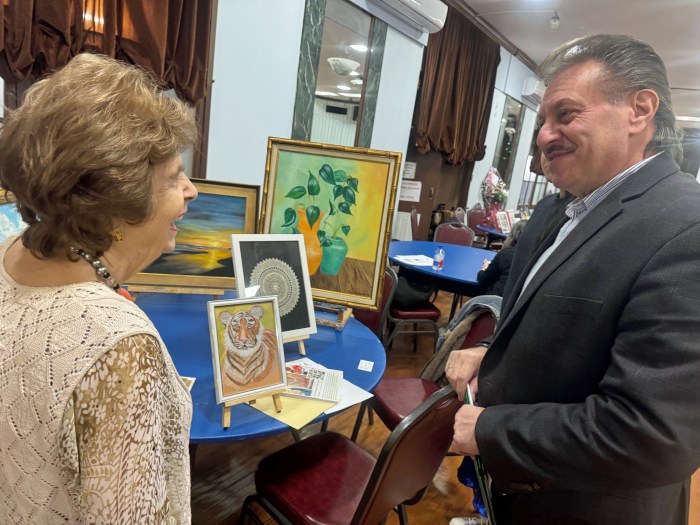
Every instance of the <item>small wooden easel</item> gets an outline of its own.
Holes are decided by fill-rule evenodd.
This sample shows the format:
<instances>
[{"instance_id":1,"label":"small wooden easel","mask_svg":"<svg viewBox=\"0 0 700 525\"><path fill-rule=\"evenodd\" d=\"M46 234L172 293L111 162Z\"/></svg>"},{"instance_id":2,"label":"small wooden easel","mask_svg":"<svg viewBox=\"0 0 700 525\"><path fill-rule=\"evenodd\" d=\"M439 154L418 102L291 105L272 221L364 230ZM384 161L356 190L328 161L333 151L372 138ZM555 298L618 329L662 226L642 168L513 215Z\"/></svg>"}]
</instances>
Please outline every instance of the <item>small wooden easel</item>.
<instances>
[{"instance_id":1,"label":"small wooden easel","mask_svg":"<svg viewBox=\"0 0 700 525\"><path fill-rule=\"evenodd\" d=\"M256 399L260 396L254 395L252 396L239 398L234 401L225 401L222 406L222 427L226 429L230 427L230 410L232 406L242 403L247 402L250 404L254 404ZM278 413L282 411L282 405L280 393L285 391L284 386L276 392L272 394L273 403L276 411Z\"/></svg>"},{"instance_id":2,"label":"small wooden easel","mask_svg":"<svg viewBox=\"0 0 700 525\"><path fill-rule=\"evenodd\" d=\"M304 341L310 337L307 335L303 336L291 337L287 338L283 336L283 343L294 342L298 342L298 351L300 355L306 355Z\"/></svg>"}]
</instances>

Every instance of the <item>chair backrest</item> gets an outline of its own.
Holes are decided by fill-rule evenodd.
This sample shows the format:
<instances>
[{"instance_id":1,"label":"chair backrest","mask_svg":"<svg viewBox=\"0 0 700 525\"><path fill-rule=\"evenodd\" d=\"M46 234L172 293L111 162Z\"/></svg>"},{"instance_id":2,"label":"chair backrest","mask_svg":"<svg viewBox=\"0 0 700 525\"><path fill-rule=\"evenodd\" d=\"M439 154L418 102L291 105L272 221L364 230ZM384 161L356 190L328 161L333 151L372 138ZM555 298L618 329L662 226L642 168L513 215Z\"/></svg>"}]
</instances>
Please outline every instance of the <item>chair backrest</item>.
<instances>
[{"instance_id":1,"label":"chair backrest","mask_svg":"<svg viewBox=\"0 0 700 525\"><path fill-rule=\"evenodd\" d=\"M454 211L454 217L459 223L464 224L465 224L465 210L461 207L456 207Z\"/></svg>"},{"instance_id":2,"label":"chair backrest","mask_svg":"<svg viewBox=\"0 0 700 525\"><path fill-rule=\"evenodd\" d=\"M388 265L385 269L383 285L383 292L378 310L374 311L358 308L353 308L353 316L371 330L381 339L382 334L393 298L395 293L398 281L396 273Z\"/></svg>"},{"instance_id":3,"label":"chair backrest","mask_svg":"<svg viewBox=\"0 0 700 525\"><path fill-rule=\"evenodd\" d=\"M454 222L448 222L440 225L436 228L434 236L434 242L452 244L466 246L471 246L475 236L475 232L468 227L460 223Z\"/></svg>"},{"instance_id":4,"label":"chair backrest","mask_svg":"<svg viewBox=\"0 0 700 525\"><path fill-rule=\"evenodd\" d=\"M485 212L481 209L473 208L475 209L470 209L467 213L466 225L473 230L476 231L476 226L482 221L485 216Z\"/></svg>"},{"instance_id":5,"label":"chair backrest","mask_svg":"<svg viewBox=\"0 0 700 525\"><path fill-rule=\"evenodd\" d=\"M456 412L462 405L451 386L447 386L432 395L405 418L391 433L383 447L359 505L351 522L352 525L375 525L382 522L395 506L412 499L430 484L452 442L454 419Z\"/></svg>"},{"instance_id":6,"label":"chair backrest","mask_svg":"<svg viewBox=\"0 0 700 525\"><path fill-rule=\"evenodd\" d=\"M472 322L471 327L460 345L460 348L471 348L488 337L494 334L496 323L496 317L487 309L478 310L478 315Z\"/></svg>"},{"instance_id":7,"label":"chair backrest","mask_svg":"<svg viewBox=\"0 0 700 525\"><path fill-rule=\"evenodd\" d=\"M451 320L446 329L437 342L435 354L428 361L418 377L440 384L446 384L444 368L450 353L454 350L472 347L493 334L500 316L501 296L484 295L471 298Z\"/></svg>"}]
</instances>

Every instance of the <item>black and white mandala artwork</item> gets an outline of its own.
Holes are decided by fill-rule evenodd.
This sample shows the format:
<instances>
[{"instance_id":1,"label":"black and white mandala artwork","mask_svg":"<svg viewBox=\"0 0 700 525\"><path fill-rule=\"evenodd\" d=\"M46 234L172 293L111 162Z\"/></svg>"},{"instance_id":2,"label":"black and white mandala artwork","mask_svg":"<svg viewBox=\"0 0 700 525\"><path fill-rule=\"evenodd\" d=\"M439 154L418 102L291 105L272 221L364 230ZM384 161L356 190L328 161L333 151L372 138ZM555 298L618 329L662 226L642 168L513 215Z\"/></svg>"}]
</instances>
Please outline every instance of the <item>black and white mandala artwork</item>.
<instances>
[{"instance_id":1,"label":"black and white mandala artwork","mask_svg":"<svg viewBox=\"0 0 700 525\"><path fill-rule=\"evenodd\" d=\"M260 286L258 294L262 296L271 295L277 296L280 317L283 317L294 309L300 298L300 286L299 279L290 265L283 261L277 258L266 258L257 263L252 270L248 286L256 285Z\"/></svg>"}]
</instances>

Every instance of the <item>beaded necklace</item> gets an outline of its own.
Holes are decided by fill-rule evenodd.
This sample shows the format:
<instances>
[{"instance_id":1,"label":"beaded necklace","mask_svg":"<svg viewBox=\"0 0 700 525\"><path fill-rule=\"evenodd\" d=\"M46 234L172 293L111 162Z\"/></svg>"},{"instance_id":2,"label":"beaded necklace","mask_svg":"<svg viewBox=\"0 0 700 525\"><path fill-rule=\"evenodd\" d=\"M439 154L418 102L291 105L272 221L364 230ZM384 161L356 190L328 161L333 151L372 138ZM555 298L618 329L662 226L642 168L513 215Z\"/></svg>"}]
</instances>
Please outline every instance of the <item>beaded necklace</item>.
<instances>
[{"instance_id":1,"label":"beaded necklace","mask_svg":"<svg viewBox=\"0 0 700 525\"><path fill-rule=\"evenodd\" d=\"M70 250L83 259L92 266L98 276L106 282L115 292L129 300L133 300L133 299L127 290L121 287L121 286L114 278L103 264L100 259L94 257L88 253L81 249L77 249L71 246Z\"/></svg>"}]
</instances>

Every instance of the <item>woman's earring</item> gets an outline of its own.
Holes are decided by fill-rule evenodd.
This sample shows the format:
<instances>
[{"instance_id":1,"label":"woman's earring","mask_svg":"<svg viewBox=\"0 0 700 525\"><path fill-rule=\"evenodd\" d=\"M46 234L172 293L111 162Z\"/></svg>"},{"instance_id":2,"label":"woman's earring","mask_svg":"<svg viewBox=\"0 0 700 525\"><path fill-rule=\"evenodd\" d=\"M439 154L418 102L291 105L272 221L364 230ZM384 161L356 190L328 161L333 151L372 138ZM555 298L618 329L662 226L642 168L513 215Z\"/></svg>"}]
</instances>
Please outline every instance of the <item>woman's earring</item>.
<instances>
[{"instance_id":1,"label":"woman's earring","mask_svg":"<svg viewBox=\"0 0 700 525\"><path fill-rule=\"evenodd\" d=\"M117 227L114 231L113 229L112 235L113 239L118 242L123 240L123 232L121 228L122 227Z\"/></svg>"}]
</instances>

